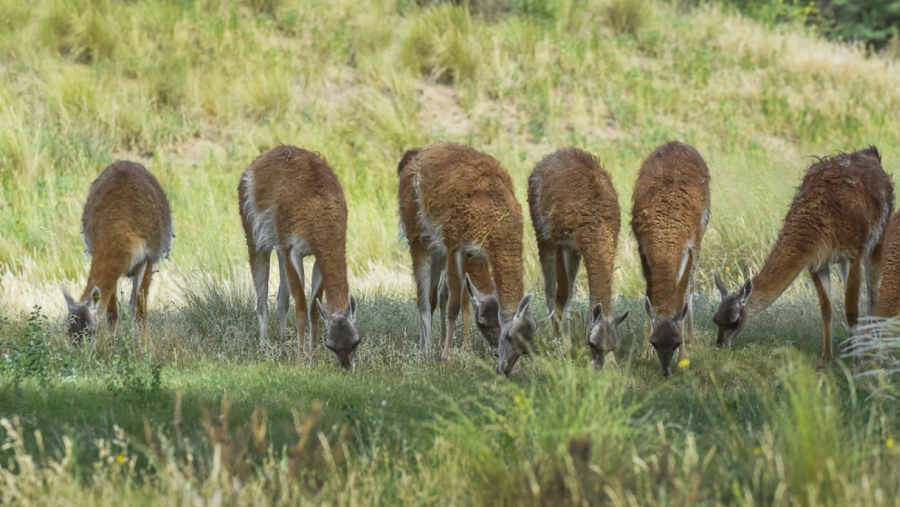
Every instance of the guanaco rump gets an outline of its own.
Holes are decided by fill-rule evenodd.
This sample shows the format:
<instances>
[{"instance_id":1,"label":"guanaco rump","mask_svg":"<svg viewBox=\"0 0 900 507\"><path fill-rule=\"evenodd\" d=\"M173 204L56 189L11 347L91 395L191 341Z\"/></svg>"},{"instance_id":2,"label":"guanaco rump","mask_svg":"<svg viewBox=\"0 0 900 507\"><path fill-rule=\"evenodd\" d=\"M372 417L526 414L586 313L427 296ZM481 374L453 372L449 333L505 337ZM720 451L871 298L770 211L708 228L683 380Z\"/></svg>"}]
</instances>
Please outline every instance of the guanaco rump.
<instances>
[{"instance_id":1,"label":"guanaco rump","mask_svg":"<svg viewBox=\"0 0 900 507\"><path fill-rule=\"evenodd\" d=\"M574 296L574 283L583 257L588 279L590 318L587 334L587 344L594 368L601 369L607 353L612 353L618 345L617 327L628 315L627 311L614 317L611 305L612 280L621 218L617 195L609 175L592 154L570 146L547 156L537 164L528 180L528 203L537 242L548 310L553 316L553 335L560 336L560 323L567 318L569 306Z\"/></svg>"},{"instance_id":2,"label":"guanaco rump","mask_svg":"<svg viewBox=\"0 0 900 507\"><path fill-rule=\"evenodd\" d=\"M830 285L830 265L837 265L845 290L845 315L851 331L857 325L861 264L865 265L869 310L874 309L883 236L893 209L894 193L891 179L882 168L880 154L873 145L864 150L820 158L808 168L801 184L797 189L776 242L759 272L734 293L729 294L722 280L713 272L715 283L723 299L713 319L718 327L717 346L728 348L746 326L751 317L764 310L778 298L804 269L809 271L817 293L824 327L823 367L832 359L831 305L829 297Z\"/></svg>"},{"instance_id":3,"label":"guanaco rump","mask_svg":"<svg viewBox=\"0 0 900 507\"><path fill-rule=\"evenodd\" d=\"M422 149L408 161L409 180L414 190L418 213L418 237L425 237L425 241L410 241L420 314L420 337L429 335L430 316L425 298L429 298L435 272L445 271L450 294L461 293L463 262L466 256L487 262L490 268L499 305L500 338L498 344L498 372L508 375L520 356L530 352L539 324L529 315L530 294L523 297L522 237L523 227L521 208L514 195L512 183L508 174L493 157L465 146L453 143L436 143ZM442 359L449 359L456 315L450 307L449 326ZM447 259L444 266L434 266L435 260ZM417 237L408 228L407 238Z\"/></svg>"},{"instance_id":4,"label":"guanaco rump","mask_svg":"<svg viewBox=\"0 0 900 507\"><path fill-rule=\"evenodd\" d=\"M406 151L398 165L398 204L401 232L408 240L417 289L417 304L420 312L419 333L419 350L430 350L432 317L435 309L440 309L440 334L445 346L443 354L444 361L450 358L450 345L447 332L447 316L450 321L451 335L461 308L466 346L470 348L468 324L469 299L475 312L476 326L487 342L492 354L496 356L501 328L499 320L499 306L491 284L489 268L485 261L463 254L461 268L463 276L455 269L447 271L448 264L443 251L431 249L431 240L419 224L420 211L415 190L415 173L409 165L421 149ZM449 277L457 277L457 282L460 276L472 279L466 283L467 290L451 292Z\"/></svg>"},{"instance_id":5,"label":"guanaco rump","mask_svg":"<svg viewBox=\"0 0 900 507\"><path fill-rule=\"evenodd\" d=\"M678 142L669 142L653 151L643 163L634 189L631 227L638 244L642 271L647 284L647 292L644 303L650 326L650 343L656 351L663 375L671 375L672 358L677 348L680 360L687 357L683 335L683 321L687 317L690 336L693 340L692 294L694 287L694 278L701 248L701 242L710 217L709 170L701 155L691 146Z\"/></svg>"},{"instance_id":6,"label":"guanaco rump","mask_svg":"<svg viewBox=\"0 0 900 507\"><path fill-rule=\"evenodd\" d=\"M356 326L357 300L349 293L345 259L347 207L340 183L326 160L319 155L293 146L279 146L260 155L243 173L238 188L239 206L248 248L251 271L257 295L257 314L260 330L260 347L267 341L269 264L272 250L276 251L279 263L280 282L277 297L280 342L284 353L286 326L291 294L294 298L300 359L306 350L306 333L308 329L311 337L309 351L310 355L315 351L319 313L324 318L327 328L326 347L334 352L343 368L351 371L355 369L356 350L360 342ZM306 300L303 260L309 254L315 257L309 307ZM320 302L324 290L327 301L327 307Z\"/></svg>"},{"instance_id":7,"label":"guanaco rump","mask_svg":"<svg viewBox=\"0 0 900 507\"><path fill-rule=\"evenodd\" d=\"M68 309L68 334L77 343L83 334L93 334L99 324L98 309L106 309L110 329L114 330L118 319L116 288L119 277L126 276L132 279L130 309L136 325L145 323L147 300L154 265L169 253L173 231L170 206L164 191L155 177L140 164L128 161L117 161L107 167L90 186L82 217L82 230L87 248L92 257L86 286L80 299L76 302L63 285L61 287Z\"/></svg>"}]
</instances>

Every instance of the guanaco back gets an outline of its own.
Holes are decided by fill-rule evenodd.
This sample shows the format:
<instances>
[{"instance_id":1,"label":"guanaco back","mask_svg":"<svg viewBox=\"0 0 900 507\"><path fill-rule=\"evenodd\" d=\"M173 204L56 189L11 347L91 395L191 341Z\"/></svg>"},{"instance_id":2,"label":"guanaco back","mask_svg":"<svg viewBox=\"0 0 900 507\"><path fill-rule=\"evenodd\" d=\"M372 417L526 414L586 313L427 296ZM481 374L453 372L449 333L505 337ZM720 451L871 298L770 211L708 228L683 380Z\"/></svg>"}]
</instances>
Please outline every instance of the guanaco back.
<instances>
[{"instance_id":1,"label":"guanaco back","mask_svg":"<svg viewBox=\"0 0 900 507\"><path fill-rule=\"evenodd\" d=\"M679 350L679 360L687 357L683 335L683 320L688 319L689 335L693 338L692 296L694 284L694 276L701 248L701 244L710 216L709 169L697 150L685 143L669 142L655 149L642 165L634 190L631 227L637 240L642 271L647 284L645 307L650 326L650 343L656 351L662 373L667 376L671 374L671 365L675 350Z\"/></svg>"},{"instance_id":2,"label":"guanaco back","mask_svg":"<svg viewBox=\"0 0 900 507\"><path fill-rule=\"evenodd\" d=\"M117 161L107 167L91 185L82 216L82 231L87 248L92 257L87 283L80 299L76 300L61 286L68 310L68 333L77 343L83 334L94 334L99 322L98 311L105 308L110 329L115 329L118 317L118 309L115 295L118 278L126 276L132 279L130 309L136 324L143 324L146 319L147 299L154 265L169 253L173 231L170 206L166 194L155 177L140 164L129 161Z\"/></svg>"},{"instance_id":3,"label":"guanaco back","mask_svg":"<svg viewBox=\"0 0 900 507\"><path fill-rule=\"evenodd\" d=\"M880 155L874 145L864 150L819 159L808 168L789 208L779 235L760 271L735 292L730 294L721 279L713 272L715 283L723 299L713 319L718 327L717 346L729 347L752 317L772 304L804 269L809 272L817 292L824 328L823 366L829 363L832 357L831 330L830 265L837 265L845 287L845 313L849 327L853 329L857 325L861 267L865 265L870 312L874 308L883 236L893 209L894 193L891 179L882 168Z\"/></svg>"},{"instance_id":4,"label":"guanaco back","mask_svg":"<svg viewBox=\"0 0 900 507\"><path fill-rule=\"evenodd\" d=\"M538 163L528 180L528 202L538 248L548 309L554 316L554 336L560 336L560 322L566 319L569 307L574 295L574 283L583 258L588 277L590 317L586 341L593 365L598 369L602 368L606 355L613 352L618 344L617 327L628 315L628 311L613 317L611 301L612 281L621 218L617 195L609 175L593 155L571 146L550 154Z\"/></svg>"},{"instance_id":5,"label":"guanaco back","mask_svg":"<svg viewBox=\"0 0 900 507\"><path fill-rule=\"evenodd\" d=\"M290 305L290 295L294 296L300 358L306 350L307 326L311 336L309 354L315 350L319 313L324 318L327 328L326 347L334 352L343 368L352 371L355 367L356 351L360 341L356 325L357 300L349 293L345 252L346 242L347 205L338 179L324 158L317 154L292 146L279 146L260 155L243 173L238 188L239 206L248 248L251 270L257 295L257 314L260 330L260 347L267 341L269 264L272 250L276 251L279 263L280 283L277 296L280 341L284 351L287 317ZM315 257L310 295L315 304L306 304L303 258L310 255ZM324 290L328 306L320 302Z\"/></svg>"}]
</instances>

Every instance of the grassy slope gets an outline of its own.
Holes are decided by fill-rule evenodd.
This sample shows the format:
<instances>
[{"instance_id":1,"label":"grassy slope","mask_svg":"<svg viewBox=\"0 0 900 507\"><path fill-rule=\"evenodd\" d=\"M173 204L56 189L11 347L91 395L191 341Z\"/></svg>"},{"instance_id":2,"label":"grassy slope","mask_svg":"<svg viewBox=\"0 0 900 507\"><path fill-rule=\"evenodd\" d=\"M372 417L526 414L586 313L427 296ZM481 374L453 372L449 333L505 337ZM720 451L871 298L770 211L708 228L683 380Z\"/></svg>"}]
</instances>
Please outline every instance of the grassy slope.
<instances>
[{"instance_id":1,"label":"grassy slope","mask_svg":"<svg viewBox=\"0 0 900 507\"><path fill-rule=\"evenodd\" d=\"M1 299L22 310L37 302L57 308L56 279L84 280L87 264L77 224L87 186L103 167L119 156L139 159L158 175L173 204L177 235L171 263L161 267L165 299L177 298L176 284L193 274L211 275L221 282L246 283L245 252L234 201L239 173L260 151L284 142L323 152L340 176L350 207L348 255L356 291L410 293L408 261L396 227L394 166L403 150L439 139L465 141L496 156L512 173L522 199L527 175L540 157L563 145L576 144L599 155L613 176L626 217L632 181L643 157L662 141L675 138L695 144L707 158L713 171L713 218L704 245L704 270L729 264L734 274L752 273L761 263L809 154L826 154L874 143L882 149L888 170L896 158L900 97L895 66L864 58L858 50L825 43L795 30L779 33L712 8L681 12L663 3L645 7L637 35L616 35L602 2L559 1L548 18L504 17L490 24L449 6L427 11L385 0L358 9L355 2L283 2L274 15L255 15L247 7L222 1L121 3L81 0L49 0L31 7L3 0L12 20L0 27L0 164L0 270L5 271ZM623 227L616 291L636 295L642 286L630 233ZM537 259L531 240L525 253L528 280L537 287Z\"/></svg>"},{"instance_id":2,"label":"grassy slope","mask_svg":"<svg viewBox=\"0 0 900 507\"><path fill-rule=\"evenodd\" d=\"M759 268L808 155L876 143L890 171L896 159L900 97L895 67L791 29L780 33L711 8L681 11L667 4L650 4L637 35L616 35L604 3L558 2L547 20L514 15L488 23L447 7L428 11L392 2L283 2L274 15L256 15L246 6L211 0L192 3L49 1L32 6L0 0L11 21L0 20L0 240L0 311L4 352L43 342L49 380L31 372L22 383L0 380L0 416L19 416L25 445L19 448L14 425L0 430L6 442L0 501L75 503L224 501L415 504L557 503L662 504L891 504L898 496L898 454L886 445L898 427L895 404L857 394L842 365L816 373L822 333L815 304L803 288L756 320L731 353L713 349L712 303L703 296L696 306L700 344L691 350L692 364L671 381L663 383L642 350L641 283L633 243L623 229L617 306L633 311L623 327L619 367L595 375L579 348L574 364L542 336L542 357L523 361L508 383L491 374L483 351L458 354L450 365L436 365L416 355L407 258L396 231L394 164L404 149L438 139L462 140L495 155L511 172L523 198L526 175L541 156L564 144L577 144L599 155L613 175L626 216L632 180L642 159L656 144L674 138L693 143L706 155L713 172L713 218L704 248L703 269L728 266L732 282ZM238 174L263 148L288 142L321 151L331 161L345 187L351 210L349 254L354 290L364 293L360 324L365 343L356 376L341 375L323 350L313 367L298 368L259 356L254 344L255 327L234 195ZM113 352L108 335L81 351L68 347L55 320L30 336L18 311L36 301L58 307L57 279L83 280L87 264L76 225L85 190L98 171L116 157L140 158L159 176L173 203L178 237L151 318L151 353L136 358L123 343ZM314 439L300 452L281 453L303 438L307 422L322 430L328 445ZM525 255L531 286L537 286L537 254L528 240ZM76 444L62 467L49 466L65 453L67 438ZM443 65L455 70L460 79L443 85ZM159 386L152 385L153 364L163 364ZM266 411L267 424L254 424L255 408ZM232 404L227 418L219 418L225 398ZM33 430L40 430L46 451L42 453ZM437 71L420 64L436 56ZM416 55L431 40L436 50ZM354 429L349 438L335 424Z\"/></svg>"}]
</instances>

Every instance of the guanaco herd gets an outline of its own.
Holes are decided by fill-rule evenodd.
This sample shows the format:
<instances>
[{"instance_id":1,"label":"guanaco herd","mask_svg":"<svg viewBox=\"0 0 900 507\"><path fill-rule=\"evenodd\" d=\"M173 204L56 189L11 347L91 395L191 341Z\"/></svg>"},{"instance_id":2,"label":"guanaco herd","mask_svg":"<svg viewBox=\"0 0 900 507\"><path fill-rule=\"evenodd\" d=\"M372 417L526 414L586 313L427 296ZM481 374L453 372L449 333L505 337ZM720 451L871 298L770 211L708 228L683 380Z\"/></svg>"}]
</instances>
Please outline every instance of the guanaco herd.
<instances>
[{"instance_id":1,"label":"guanaco herd","mask_svg":"<svg viewBox=\"0 0 900 507\"><path fill-rule=\"evenodd\" d=\"M611 296L621 212L611 178L594 155L570 146L541 159L528 179L528 204L536 239L549 316L535 321L530 312L533 295L523 293L523 215L508 172L490 155L456 143L440 142L405 152L397 167L400 226L409 244L419 317L419 349L431 351L433 311L439 310L442 361L449 361L459 312L467 346L469 306L501 374L508 375L519 358L533 350L535 334L544 323L552 321L552 335L570 346L567 318L579 267L583 261L588 280L589 320L585 339L593 366L599 370L618 344L617 328L629 315L613 311ZM875 146L863 150L815 159L798 187L780 233L761 270L732 294L715 272L711 273L722 300L713 320L718 327L717 346L728 349L752 317L772 304L804 269L810 273L818 295L824 327L823 366L832 358L829 266L837 265L845 290L845 314L851 334L857 324L862 266L865 272L869 313L880 318L900 315L900 213L893 214L894 190ZM357 302L348 288L346 261L347 205L338 178L322 156L293 146L279 146L260 155L244 172L238 184L238 202L256 294L260 347L267 342L269 265L273 249L278 257L280 285L277 293L278 335L284 352L291 295L294 299L300 355L315 350L320 314L326 325L325 343L344 369L353 371L360 339L356 325ZM710 171L697 149L679 142L668 142L651 153L642 165L634 187L631 223L646 284L647 333L663 375L670 376L674 356L685 359L684 323L693 341L693 292L703 236L710 219ZM138 337L146 318L147 296L154 265L169 253L173 229L169 202L157 179L137 162L119 161L107 167L90 187L82 218L82 232L92 260L86 288L77 302L62 286L68 309L68 333L76 343L97 329L102 308L113 331L117 323L116 283L121 276L134 281L130 305ZM314 256L309 303L306 299L303 258Z\"/></svg>"}]
</instances>

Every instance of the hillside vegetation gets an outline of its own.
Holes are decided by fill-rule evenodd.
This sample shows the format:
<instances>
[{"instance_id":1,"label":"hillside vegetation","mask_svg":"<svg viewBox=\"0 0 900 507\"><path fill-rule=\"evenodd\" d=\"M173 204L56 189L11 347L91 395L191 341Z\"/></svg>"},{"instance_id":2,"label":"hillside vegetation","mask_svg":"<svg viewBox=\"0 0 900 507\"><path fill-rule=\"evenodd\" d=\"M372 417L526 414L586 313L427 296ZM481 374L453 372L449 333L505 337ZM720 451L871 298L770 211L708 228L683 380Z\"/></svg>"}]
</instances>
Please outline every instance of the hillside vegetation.
<instances>
[{"instance_id":1,"label":"hillside vegetation","mask_svg":"<svg viewBox=\"0 0 900 507\"><path fill-rule=\"evenodd\" d=\"M862 47L828 44L801 26L767 27L714 4L693 8L670 3L621 0L508 3L505 14L441 3L420 8L409 2L281 1L110 2L102 0L50 0L32 3L3 0L4 23L0 24L0 256L4 302L25 309L35 302L56 305L56 279L82 283L88 263L79 231L79 216L88 185L109 162L122 157L139 160L158 176L172 201L176 233L171 263L161 266L164 292L177 300L179 279L197 274L246 285L245 250L236 207L236 185L240 173L259 152L285 142L321 152L335 168L345 189L350 209L348 250L353 287L360 291L412 293L408 258L397 229L395 165L404 150L440 139L464 142L495 155L511 173L523 203L526 176L541 157L562 146L573 144L597 154L612 175L627 219L632 182L643 158L657 145L673 138L696 145L708 160L712 173L713 218L704 245L702 271L728 266L733 277L754 273L765 256L808 157L877 144L890 172L897 157L900 110L899 70L892 60L866 57ZM634 244L624 224L616 290L631 296L642 290ZM530 224L526 224L526 266L529 283L537 287L537 261Z\"/></svg>"}]
</instances>

